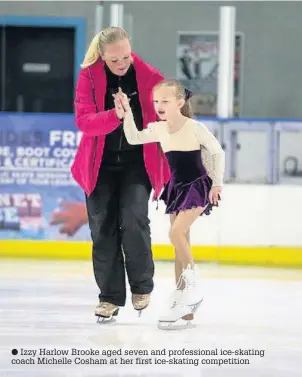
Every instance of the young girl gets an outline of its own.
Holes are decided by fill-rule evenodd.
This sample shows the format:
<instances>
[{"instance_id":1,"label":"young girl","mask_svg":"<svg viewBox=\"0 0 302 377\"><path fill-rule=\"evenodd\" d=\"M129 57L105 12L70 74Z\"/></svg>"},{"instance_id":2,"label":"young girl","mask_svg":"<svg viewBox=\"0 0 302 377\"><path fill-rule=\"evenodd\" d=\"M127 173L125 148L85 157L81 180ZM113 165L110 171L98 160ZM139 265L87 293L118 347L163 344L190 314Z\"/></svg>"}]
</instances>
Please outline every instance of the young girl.
<instances>
[{"instance_id":1,"label":"young girl","mask_svg":"<svg viewBox=\"0 0 302 377\"><path fill-rule=\"evenodd\" d=\"M129 144L141 144L153 142L159 142L169 162L171 177L161 196L166 205L166 213L170 215L171 222L170 239L175 249L175 272L177 285L173 297L172 304L167 314L159 318L159 324L173 323L181 319L186 321L190 321L202 300L200 293L196 286L196 276L194 262L190 247L189 234L191 226L198 217L203 214L209 215L213 206L218 206L218 202L222 188L225 162L224 152L215 136L201 123L193 119L192 113L189 102L185 100L186 93L184 87L177 80L167 80L161 82L154 87L153 91L154 107L161 121L149 124L147 129L138 131L135 124L127 96L120 91L115 97L115 107L124 109L124 131ZM211 157L212 168L207 159L209 153Z\"/></svg>"}]
</instances>

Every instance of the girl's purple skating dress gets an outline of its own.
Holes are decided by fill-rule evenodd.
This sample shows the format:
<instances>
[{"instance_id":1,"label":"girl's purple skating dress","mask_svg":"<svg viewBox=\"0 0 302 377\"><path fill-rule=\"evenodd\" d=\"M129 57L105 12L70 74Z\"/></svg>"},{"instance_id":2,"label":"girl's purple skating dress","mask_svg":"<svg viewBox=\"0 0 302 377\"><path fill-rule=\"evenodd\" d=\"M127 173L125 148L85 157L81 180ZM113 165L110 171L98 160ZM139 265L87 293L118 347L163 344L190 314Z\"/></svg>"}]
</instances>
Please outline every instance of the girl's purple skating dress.
<instances>
[{"instance_id":1,"label":"girl's purple skating dress","mask_svg":"<svg viewBox=\"0 0 302 377\"><path fill-rule=\"evenodd\" d=\"M213 206L209 200L209 195L212 185L212 180L208 175L206 170L202 163L201 154L201 150L185 151L170 151L165 153L170 167L171 175L170 181L165 187L160 199L164 201L166 205L166 214L177 214L181 211L199 207L207 207L203 213L204 214L209 215Z\"/></svg>"}]
</instances>

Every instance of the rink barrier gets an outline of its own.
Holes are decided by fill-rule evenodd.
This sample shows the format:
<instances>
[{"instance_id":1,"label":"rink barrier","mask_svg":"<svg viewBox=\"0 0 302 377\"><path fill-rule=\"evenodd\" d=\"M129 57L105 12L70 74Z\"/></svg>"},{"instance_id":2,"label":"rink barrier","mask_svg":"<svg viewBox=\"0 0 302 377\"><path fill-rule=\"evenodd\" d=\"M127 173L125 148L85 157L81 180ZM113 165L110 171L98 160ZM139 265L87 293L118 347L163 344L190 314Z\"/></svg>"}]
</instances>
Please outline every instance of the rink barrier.
<instances>
[{"instance_id":1,"label":"rink barrier","mask_svg":"<svg viewBox=\"0 0 302 377\"><path fill-rule=\"evenodd\" d=\"M267 135L266 144L267 149L265 182L272 185L280 183L280 174L279 163L281 143L280 144L281 133L294 133L292 134L302 133L302 119L258 118L211 118L197 117L198 121L205 123L210 130L214 133L224 148L226 155L226 159L225 182L232 182L238 178L238 151L241 147L238 143L240 132L247 132L249 133L260 132Z\"/></svg>"},{"instance_id":2,"label":"rink barrier","mask_svg":"<svg viewBox=\"0 0 302 377\"><path fill-rule=\"evenodd\" d=\"M302 268L302 248L296 247L260 246L262 247L248 246L203 246L192 246L192 250L195 260L199 262L215 262L221 264L275 267ZM0 247L0 258L19 258L69 260L91 260L92 250L91 243L87 242L41 241L35 241L1 240ZM167 261L174 261L174 251L171 245L154 245L152 246L154 260Z\"/></svg>"},{"instance_id":3,"label":"rink barrier","mask_svg":"<svg viewBox=\"0 0 302 377\"><path fill-rule=\"evenodd\" d=\"M295 192L295 200L285 194L286 201L291 201L284 210L290 209L290 213L278 219L278 211L269 217L282 222L282 226L287 225L284 229L285 240L280 238L280 232L277 226L275 234L266 237L262 231L253 240L246 234L238 240L235 230L230 228L230 235L224 231L222 240L213 236L207 241L210 245L193 246L194 257L197 261L214 262L225 264L258 265L265 266L302 267L302 234L298 228L299 223L297 215L302 213L302 197ZM281 132L290 132L297 133L302 132L302 119L295 119L251 119L247 118L233 119L199 118L215 133L226 151L226 181L231 180L237 176L236 166L238 157L236 151L237 135L239 131L248 132L261 131L268 134L267 152L268 165L266 182L270 185L261 185L261 188L278 188L279 176L277 161L280 149L279 138ZM41 241L23 240L13 240L8 237L0 239L0 257L19 258L82 260L91 260L91 244L87 242L59 241L46 240ZM50 130L53 130L53 124L57 125L55 130L74 132L74 116L70 114L14 114L0 113L1 130L6 129L11 131L32 130L34 125L43 131L45 141ZM153 246L154 260L174 260L174 255L172 247L168 245L169 241L160 237ZM68 187L64 192L66 201L77 199L82 196L82 191L77 187ZM47 193L47 203L53 199L53 209L56 206L59 198L54 195L48 195L53 187L41 187L40 195ZM232 207L233 216L236 220L237 226L244 223L242 216L242 211L238 210L238 216L234 216L234 207ZM250 205L245 212L249 217L253 210L253 205ZM276 200L277 206L266 206L269 211L277 207L281 201ZM1 189L4 193L12 188L1 185ZM240 187L242 200L248 197ZM225 203L226 192L230 184L226 184L224 191L224 201ZM211 222L205 222L203 230L211 226ZM20 193L26 193L29 188L25 186ZM15 187L21 190L21 185L16 184ZM198 243L198 232L194 234ZM160 230L165 229L160 222ZM228 203L234 203L232 197ZM258 224L258 228L267 229ZM72 194L74 188L77 195ZM295 229L292 233L291 224ZM248 184L249 188L253 189L252 185ZM234 229L240 229L233 225ZM220 246L214 246L220 242ZM265 245L260 247L256 244ZM290 219L294 220L292 225ZM234 244L237 246L226 246Z\"/></svg>"}]
</instances>

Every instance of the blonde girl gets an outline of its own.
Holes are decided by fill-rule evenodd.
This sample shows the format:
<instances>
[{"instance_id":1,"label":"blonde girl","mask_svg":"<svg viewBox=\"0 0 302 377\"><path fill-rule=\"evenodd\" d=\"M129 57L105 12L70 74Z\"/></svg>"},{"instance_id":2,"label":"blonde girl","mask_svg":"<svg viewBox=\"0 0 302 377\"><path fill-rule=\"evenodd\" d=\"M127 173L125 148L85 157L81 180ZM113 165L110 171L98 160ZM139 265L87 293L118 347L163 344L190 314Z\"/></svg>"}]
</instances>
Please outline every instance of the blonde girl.
<instances>
[{"instance_id":1,"label":"blonde girl","mask_svg":"<svg viewBox=\"0 0 302 377\"><path fill-rule=\"evenodd\" d=\"M177 80L165 80L154 86L153 93L154 106L160 121L150 123L147 130L139 131L136 127L127 96L121 90L115 97L115 107L124 109L124 128L126 137L129 143L135 145L156 142L160 143L168 161L171 173L171 177L161 196L166 205L166 213L170 215L171 225L169 236L175 250L175 267L177 285L173 297L172 304L167 313L159 319L160 323L171 323L181 319L190 320L202 300L200 293L196 287L196 278L195 267L189 239L190 228L199 216L204 214L209 215L213 206L217 206L222 189L225 161L224 152L218 141L205 125L193 119L189 104L186 100L186 92L183 86ZM209 163L207 156L211 157L212 169Z\"/></svg>"}]
</instances>

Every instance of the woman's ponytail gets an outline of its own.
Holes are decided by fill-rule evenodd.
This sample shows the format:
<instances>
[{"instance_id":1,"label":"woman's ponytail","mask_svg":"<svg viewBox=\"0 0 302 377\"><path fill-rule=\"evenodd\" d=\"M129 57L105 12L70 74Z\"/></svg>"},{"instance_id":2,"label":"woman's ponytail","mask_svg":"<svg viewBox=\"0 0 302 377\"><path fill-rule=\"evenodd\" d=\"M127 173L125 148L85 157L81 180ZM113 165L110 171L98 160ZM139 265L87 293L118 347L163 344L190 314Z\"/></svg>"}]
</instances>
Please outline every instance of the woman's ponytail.
<instances>
[{"instance_id":1,"label":"woman's ponytail","mask_svg":"<svg viewBox=\"0 0 302 377\"><path fill-rule=\"evenodd\" d=\"M99 41L100 33L94 37L89 46L85 56L82 65L81 63L81 68L85 68L93 64L98 60L100 56L99 47Z\"/></svg>"}]
</instances>

